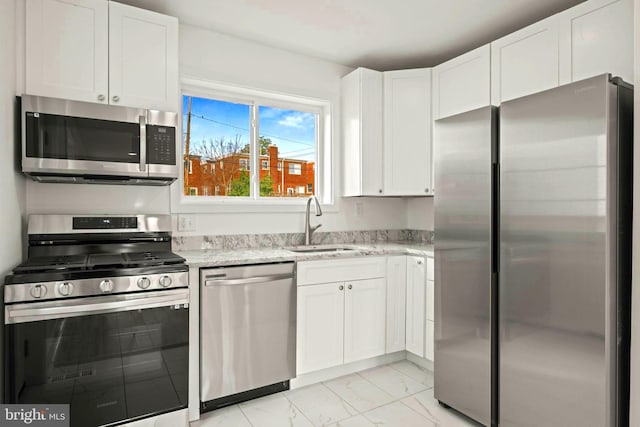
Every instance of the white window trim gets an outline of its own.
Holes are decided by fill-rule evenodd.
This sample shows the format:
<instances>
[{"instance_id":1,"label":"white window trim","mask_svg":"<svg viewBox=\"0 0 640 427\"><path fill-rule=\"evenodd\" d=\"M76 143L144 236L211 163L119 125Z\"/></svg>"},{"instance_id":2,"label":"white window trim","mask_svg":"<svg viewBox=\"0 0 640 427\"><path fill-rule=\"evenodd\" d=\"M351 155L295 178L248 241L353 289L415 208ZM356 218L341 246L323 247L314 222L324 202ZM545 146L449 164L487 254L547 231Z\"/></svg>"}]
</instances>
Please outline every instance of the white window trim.
<instances>
[{"instance_id":1,"label":"white window trim","mask_svg":"<svg viewBox=\"0 0 640 427\"><path fill-rule=\"evenodd\" d=\"M316 177L314 186L324 210L328 212L338 212L338 207L335 202L335 185L333 177L334 163L334 150L332 138L331 101L286 94L218 82L189 78L181 78L181 95L187 95L212 98L230 102L253 103L279 108L316 113L316 140L318 144L315 157ZM171 187L177 187L172 194L172 211L176 213L244 212L300 212L305 210L306 198L277 197L264 197L259 200L247 197L208 196L194 197L185 196L181 190L184 186L182 173ZM261 171L258 167L259 156L253 156L255 165L252 174ZM252 150L257 149L257 137L252 139ZM183 157L182 144L178 144L179 158ZM256 188L252 191L259 191L259 181L254 179ZM182 134L182 120L180 120L180 134Z\"/></svg>"}]
</instances>

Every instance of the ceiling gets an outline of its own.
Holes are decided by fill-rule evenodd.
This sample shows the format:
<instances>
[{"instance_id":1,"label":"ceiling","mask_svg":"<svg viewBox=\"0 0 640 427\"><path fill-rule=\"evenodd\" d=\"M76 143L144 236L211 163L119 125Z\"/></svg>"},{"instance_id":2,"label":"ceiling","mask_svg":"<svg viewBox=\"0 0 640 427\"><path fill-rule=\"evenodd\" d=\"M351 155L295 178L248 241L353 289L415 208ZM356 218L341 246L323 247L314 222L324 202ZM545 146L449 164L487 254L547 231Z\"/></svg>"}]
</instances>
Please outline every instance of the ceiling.
<instances>
[{"instance_id":1,"label":"ceiling","mask_svg":"<svg viewBox=\"0 0 640 427\"><path fill-rule=\"evenodd\" d=\"M432 66L577 4L585 0L302 0L117 0L124 3L178 17L181 22L290 51L300 53L353 67L363 66L381 71L397 69Z\"/></svg>"}]
</instances>

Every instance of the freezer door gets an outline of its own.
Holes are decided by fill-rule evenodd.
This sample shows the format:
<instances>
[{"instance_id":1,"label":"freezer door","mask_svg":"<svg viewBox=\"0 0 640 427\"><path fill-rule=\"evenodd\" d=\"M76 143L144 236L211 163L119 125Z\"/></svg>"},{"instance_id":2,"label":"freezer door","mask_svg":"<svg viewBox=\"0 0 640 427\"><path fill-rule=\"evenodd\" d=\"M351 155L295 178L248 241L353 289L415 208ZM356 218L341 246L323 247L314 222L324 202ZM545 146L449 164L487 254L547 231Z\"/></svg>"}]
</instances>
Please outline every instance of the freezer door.
<instances>
[{"instance_id":1,"label":"freezer door","mask_svg":"<svg viewBox=\"0 0 640 427\"><path fill-rule=\"evenodd\" d=\"M609 111L616 108L615 86L604 75L501 104L500 131L501 188L500 193L500 360L499 365L500 423L502 427L564 426L599 427L612 425L612 402L615 386L611 373L615 366L615 268L616 187L615 182L616 160L615 115Z\"/></svg>"},{"instance_id":2,"label":"freezer door","mask_svg":"<svg viewBox=\"0 0 640 427\"><path fill-rule=\"evenodd\" d=\"M492 206L492 163L496 153L495 107L485 107L480 109L435 121L434 131L436 195L434 199L435 217L435 323L434 394L435 398L485 425L491 425L491 360Z\"/></svg>"}]
</instances>

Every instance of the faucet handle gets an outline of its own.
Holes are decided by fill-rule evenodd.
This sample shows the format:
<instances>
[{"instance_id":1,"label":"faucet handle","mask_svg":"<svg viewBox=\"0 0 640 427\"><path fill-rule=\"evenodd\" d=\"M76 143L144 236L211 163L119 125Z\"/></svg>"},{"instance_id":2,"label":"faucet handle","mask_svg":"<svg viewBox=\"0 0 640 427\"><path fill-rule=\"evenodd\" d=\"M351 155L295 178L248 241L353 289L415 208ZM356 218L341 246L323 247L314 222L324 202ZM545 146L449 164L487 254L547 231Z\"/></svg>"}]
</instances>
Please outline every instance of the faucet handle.
<instances>
[{"instance_id":1,"label":"faucet handle","mask_svg":"<svg viewBox=\"0 0 640 427\"><path fill-rule=\"evenodd\" d=\"M319 225L312 226L310 227L311 231L315 231L316 230L322 226L322 224L317 224Z\"/></svg>"}]
</instances>

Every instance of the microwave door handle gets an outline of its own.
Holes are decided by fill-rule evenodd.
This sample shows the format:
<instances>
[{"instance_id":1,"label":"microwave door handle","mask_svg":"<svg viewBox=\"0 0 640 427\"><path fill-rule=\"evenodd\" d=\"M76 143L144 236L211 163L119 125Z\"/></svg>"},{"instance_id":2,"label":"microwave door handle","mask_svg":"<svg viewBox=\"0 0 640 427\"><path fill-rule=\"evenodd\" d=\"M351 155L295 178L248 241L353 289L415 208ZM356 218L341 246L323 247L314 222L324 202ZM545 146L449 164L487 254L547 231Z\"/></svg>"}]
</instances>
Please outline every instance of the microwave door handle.
<instances>
[{"instance_id":1,"label":"microwave door handle","mask_svg":"<svg viewBox=\"0 0 640 427\"><path fill-rule=\"evenodd\" d=\"M146 122L146 117L143 115L139 115L140 137L140 160L139 169L142 173L146 171L147 161L147 145Z\"/></svg>"}]
</instances>

